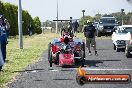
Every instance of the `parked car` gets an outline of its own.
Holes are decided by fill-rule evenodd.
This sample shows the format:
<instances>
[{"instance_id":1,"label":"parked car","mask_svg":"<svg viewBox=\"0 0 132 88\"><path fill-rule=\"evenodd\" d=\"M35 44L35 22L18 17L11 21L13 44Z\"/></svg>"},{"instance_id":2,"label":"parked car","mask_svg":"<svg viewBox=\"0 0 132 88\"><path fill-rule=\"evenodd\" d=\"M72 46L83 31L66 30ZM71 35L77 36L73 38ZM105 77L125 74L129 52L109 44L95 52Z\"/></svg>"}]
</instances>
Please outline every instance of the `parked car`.
<instances>
[{"instance_id":1,"label":"parked car","mask_svg":"<svg viewBox=\"0 0 132 88\"><path fill-rule=\"evenodd\" d=\"M114 31L112 35L113 45L113 49L117 51L118 52L122 50L125 51L126 45L126 44L128 41L128 39L129 41L131 37L132 25L125 25L121 26L118 26L116 30L115 29L115 33Z\"/></svg>"},{"instance_id":2,"label":"parked car","mask_svg":"<svg viewBox=\"0 0 132 88\"><path fill-rule=\"evenodd\" d=\"M100 19L97 26L97 36L100 37L103 35L112 34L114 30L113 28L116 26L119 26L118 22L114 16L110 15L103 15Z\"/></svg>"}]
</instances>

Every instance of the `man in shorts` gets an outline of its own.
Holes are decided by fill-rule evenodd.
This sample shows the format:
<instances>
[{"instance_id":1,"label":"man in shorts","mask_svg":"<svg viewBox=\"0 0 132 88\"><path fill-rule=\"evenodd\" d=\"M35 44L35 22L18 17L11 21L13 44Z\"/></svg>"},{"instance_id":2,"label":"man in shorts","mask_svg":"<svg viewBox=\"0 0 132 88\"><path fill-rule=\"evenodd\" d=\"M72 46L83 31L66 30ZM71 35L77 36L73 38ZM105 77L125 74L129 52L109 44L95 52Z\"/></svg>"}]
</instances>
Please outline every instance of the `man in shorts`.
<instances>
[{"instance_id":1,"label":"man in shorts","mask_svg":"<svg viewBox=\"0 0 132 88\"><path fill-rule=\"evenodd\" d=\"M89 55L93 55L91 54L91 50L90 47L92 46L95 52L95 55L98 55L96 48L96 43L95 38L96 34L96 30L92 23L93 22L87 21L87 26L84 27L83 31L86 38L86 46L89 51Z\"/></svg>"}]
</instances>

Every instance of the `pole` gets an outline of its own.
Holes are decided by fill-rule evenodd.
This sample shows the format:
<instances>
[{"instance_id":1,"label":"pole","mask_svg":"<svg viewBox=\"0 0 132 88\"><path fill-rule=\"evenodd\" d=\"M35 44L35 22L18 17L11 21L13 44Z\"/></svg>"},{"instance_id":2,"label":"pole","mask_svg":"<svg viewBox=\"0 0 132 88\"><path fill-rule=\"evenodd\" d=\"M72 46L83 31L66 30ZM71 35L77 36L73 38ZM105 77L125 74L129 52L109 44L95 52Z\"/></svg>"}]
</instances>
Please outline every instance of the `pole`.
<instances>
[{"instance_id":1,"label":"pole","mask_svg":"<svg viewBox=\"0 0 132 88\"><path fill-rule=\"evenodd\" d=\"M85 10L82 10L83 14L83 27L84 25L84 18L85 14L84 16Z\"/></svg>"},{"instance_id":2,"label":"pole","mask_svg":"<svg viewBox=\"0 0 132 88\"><path fill-rule=\"evenodd\" d=\"M122 19L122 25L124 25L124 18L123 20L124 13L124 9L121 9Z\"/></svg>"},{"instance_id":3,"label":"pole","mask_svg":"<svg viewBox=\"0 0 132 88\"><path fill-rule=\"evenodd\" d=\"M56 23L56 33L58 33L58 22L57 20ZM58 21L58 0L57 1L57 19Z\"/></svg>"},{"instance_id":4,"label":"pole","mask_svg":"<svg viewBox=\"0 0 132 88\"><path fill-rule=\"evenodd\" d=\"M22 49L23 49L23 39L22 34L23 36L22 31L22 13L21 0L19 0L18 7L18 25L19 37L19 48Z\"/></svg>"},{"instance_id":5,"label":"pole","mask_svg":"<svg viewBox=\"0 0 132 88\"><path fill-rule=\"evenodd\" d=\"M83 14L83 18L82 20L83 22L82 31L83 33L84 21L84 17L85 15L84 14L85 10L82 10Z\"/></svg>"}]
</instances>

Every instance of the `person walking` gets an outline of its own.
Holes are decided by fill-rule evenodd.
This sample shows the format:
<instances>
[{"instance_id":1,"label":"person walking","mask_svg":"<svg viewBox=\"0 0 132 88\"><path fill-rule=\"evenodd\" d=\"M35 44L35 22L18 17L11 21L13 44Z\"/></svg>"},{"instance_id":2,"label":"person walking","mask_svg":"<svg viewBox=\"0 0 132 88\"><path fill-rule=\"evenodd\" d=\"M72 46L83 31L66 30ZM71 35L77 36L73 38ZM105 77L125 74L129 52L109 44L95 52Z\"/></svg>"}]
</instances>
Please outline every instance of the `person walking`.
<instances>
[{"instance_id":1,"label":"person walking","mask_svg":"<svg viewBox=\"0 0 132 88\"><path fill-rule=\"evenodd\" d=\"M0 15L0 71L1 71L4 64L4 60L3 55L4 55L2 51L3 49L2 40L3 30L4 26L3 28L4 22L3 15Z\"/></svg>"},{"instance_id":2,"label":"person walking","mask_svg":"<svg viewBox=\"0 0 132 88\"><path fill-rule=\"evenodd\" d=\"M91 48L90 50L91 46L92 46L95 52L95 55L98 55L96 48L96 43L95 38L96 34L96 30L92 23L93 22L87 21L87 25L85 26L83 30L84 34L84 35L86 38L86 46L89 52L89 55L93 55L91 53Z\"/></svg>"}]
</instances>

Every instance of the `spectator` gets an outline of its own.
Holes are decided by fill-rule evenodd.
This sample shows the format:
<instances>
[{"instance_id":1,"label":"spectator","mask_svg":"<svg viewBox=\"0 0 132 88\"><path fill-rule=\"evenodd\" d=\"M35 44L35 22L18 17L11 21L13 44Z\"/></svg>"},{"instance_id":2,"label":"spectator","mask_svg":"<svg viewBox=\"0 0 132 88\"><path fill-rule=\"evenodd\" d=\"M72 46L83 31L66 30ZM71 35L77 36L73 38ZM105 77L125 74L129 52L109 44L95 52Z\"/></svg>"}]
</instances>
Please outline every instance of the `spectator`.
<instances>
[{"instance_id":1,"label":"spectator","mask_svg":"<svg viewBox=\"0 0 132 88\"><path fill-rule=\"evenodd\" d=\"M9 35L10 25L7 19L4 20L4 21L6 24L6 29L7 39Z\"/></svg>"},{"instance_id":2,"label":"spectator","mask_svg":"<svg viewBox=\"0 0 132 88\"><path fill-rule=\"evenodd\" d=\"M28 27L28 35L31 36L32 34L32 28L31 23Z\"/></svg>"},{"instance_id":3,"label":"spectator","mask_svg":"<svg viewBox=\"0 0 132 88\"><path fill-rule=\"evenodd\" d=\"M0 15L0 36L1 48L0 47L1 50L4 62L5 62L6 58L6 49L7 39L6 28L6 24L4 20L4 16L2 15Z\"/></svg>"},{"instance_id":4,"label":"spectator","mask_svg":"<svg viewBox=\"0 0 132 88\"><path fill-rule=\"evenodd\" d=\"M77 21L77 19L73 24L73 30L75 34L78 30L79 24Z\"/></svg>"},{"instance_id":5,"label":"spectator","mask_svg":"<svg viewBox=\"0 0 132 88\"><path fill-rule=\"evenodd\" d=\"M83 31L86 38L86 46L89 51L89 55L93 55L91 54L91 50L90 47L92 46L95 51L95 55L98 55L96 48L96 43L95 38L96 34L96 30L92 23L93 22L88 21L87 24L87 26L85 26Z\"/></svg>"},{"instance_id":6,"label":"spectator","mask_svg":"<svg viewBox=\"0 0 132 88\"><path fill-rule=\"evenodd\" d=\"M73 30L72 22L69 22L68 27L68 31L71 37L75 36L74 35Z\"/></svg>"},{"instance_id":7,"label":"spectator","mask_svg":"<svg viewBox=\"0 0 132 88\"><path fill-rule=\"evenodd\" d=\"M1 71L4 64L3 57L1 50L1 41L0 44L0 71Z\"/></svg>"}]
</instances>

